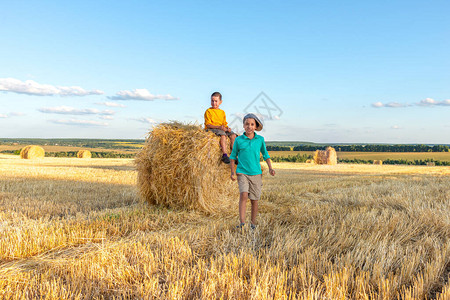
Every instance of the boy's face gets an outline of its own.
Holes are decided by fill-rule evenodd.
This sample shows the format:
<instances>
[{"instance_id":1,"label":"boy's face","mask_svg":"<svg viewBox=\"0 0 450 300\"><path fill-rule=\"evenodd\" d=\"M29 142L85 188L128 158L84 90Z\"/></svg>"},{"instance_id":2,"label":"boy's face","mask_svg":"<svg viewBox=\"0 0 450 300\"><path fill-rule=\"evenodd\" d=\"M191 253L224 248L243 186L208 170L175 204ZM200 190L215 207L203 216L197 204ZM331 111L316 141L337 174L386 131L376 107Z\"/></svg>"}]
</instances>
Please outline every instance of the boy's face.
<instances>
[{"instance_id":1,"label":"boy's face","mask_svg":"<svg viewBox=\"0 0 450 300\"><path fill-rule=\"evenodd\" d=\"M221 101L219 96L212 96L211 99L211 107L215 109L219 108L220 104L221 106L222 101Z\"/></svg>"},{"instance_id":2,"label":"boy's face","mask_svg":"<svg viewBox=\"0 0 450 300\"><path fill-rule=\"evenodd\" d=\"M255 120L251 118L247 118L244 123L244 129L247 135L252 135L254 132L256 128L256 122Z\"/></svg>"}]
</instances>

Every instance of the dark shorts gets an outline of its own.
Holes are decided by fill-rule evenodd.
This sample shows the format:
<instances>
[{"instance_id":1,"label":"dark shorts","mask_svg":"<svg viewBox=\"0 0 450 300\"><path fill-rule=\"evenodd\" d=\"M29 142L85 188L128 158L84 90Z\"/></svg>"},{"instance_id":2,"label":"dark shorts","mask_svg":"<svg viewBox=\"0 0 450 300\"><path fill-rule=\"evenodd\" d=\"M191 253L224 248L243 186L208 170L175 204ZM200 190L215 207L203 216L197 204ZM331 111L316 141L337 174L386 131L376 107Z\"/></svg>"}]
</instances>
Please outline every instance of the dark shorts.
<instances>
[{"instance_id":1,"label":"dark shorts","mask_svg":"<svg viewBox=\"0 0 450 300\"><path fill-rule=\"evenodd\" d=\"M236 135L233 131L229 132L224 131L219 129L206 129L206 131L210 131L217 135L217 136L221 136L225 135L229 137L230 136L234 134L235 135Z\"/></svg>"}]
</instances>

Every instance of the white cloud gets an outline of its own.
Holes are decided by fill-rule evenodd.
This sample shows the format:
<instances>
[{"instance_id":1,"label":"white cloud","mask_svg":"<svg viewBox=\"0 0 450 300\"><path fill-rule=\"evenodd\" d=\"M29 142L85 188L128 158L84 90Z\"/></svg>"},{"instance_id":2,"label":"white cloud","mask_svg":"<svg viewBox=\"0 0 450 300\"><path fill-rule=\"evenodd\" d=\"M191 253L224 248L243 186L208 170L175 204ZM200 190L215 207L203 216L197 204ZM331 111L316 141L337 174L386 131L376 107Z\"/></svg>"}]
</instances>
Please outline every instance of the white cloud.
<instances>
[{"instance_id":1,"label":"white cloud","mask_svg":"<svg viewBox=\"0 0 450 300\"><path fill-rule=\"evenodd\" d=\"M95 103L98 105L102 105L110 107L122 107L122 108L126 107L126 105L118 103L112 102L102 102L100 103Z\"/></svg>"},{"instance_id":2,"label":"white cloud","mask_svg":"<svg viewBox=\"0 0 450 300\"><path fill-rule=\"evenodd\" d=\"M404 104L396 102L390 102L385 104L381 102L376 102L371 104L372 106L373 107L378 108L383 107L394 108L405 107L409 107L414 105L419 106L429 107L436 106L450 106L450 99L445 100L441 101L437 101L431 98L427 98L423 100L422 99L419 103L411 104Z\"/></svg>"},{"instance_id":3,"label":"white cloud","mask_svg":"<svg viewBox=\"0 0 450 300\"><path fill-rule=\"evenodd\" d=\"M11 116L24 116L25 114L21 112L12 112L7 115Z\"/></svg>"},{"instance_id":4,"label":"white cloud","mask_svg":"<svg viewBox=\"0 0 450 300\"><path fill-rule=\"evenodd\" d=\"M376 107L377 108L382 107L385 105L381 102L374 102L376 103L372 103L372 107Z\"/></svg>"},{"instance_id":5,"label":"white cloud","mask_svg":"<svg viewBox=\"0 0 450 300\"><path fill-rule=\"evenodd\" d=\"M391 126L391 129L400 129L402 128L398 125L395 125Z\"/></svg>"},{"instance_id":6,"label":"white cloud","mask_svg":"<svg viewBox=\"0 0 450 300\"><path fill-rule=\"evenodd\" d=\"M89 120L71 119L67 120L63 120L59 119L61 120L48 120L51 122L56 124L69 125L80 126L84 127L88 127L92 126L95 127L106 126L110 125L108 123L95 121Z\"/></svg>"},{"instance_id":7,"label":"white cloud","mask_svg":"<svg viewBox=\"0 0 450 300\"><path fill-rule=\"evenodd\" d=\"M391 102L384 105L387 107L395 108L400 107L404 107L411 106L407 104L403 104L396 102Z\"/></svg>"},{"instance_id":8,"label":"white cloud","mask_svg":"<svg viewBox=\"0 0 450 300\"><path fill-rule=\"evenodd\" d=\"M112 115L116 112L109 110L105 110L101 111L96 109L77 109L72 107L64 106L61 106L57 107L41 108L37 110L43 113L65 114L72 115L87 115L91 114L108 115Z\"/></svg>"},{"instance_id":9,"label":"white cloud","mask_svg":"<svg viewBox=\"0 0 450 300\"><path fill-rule=\"evenodd\" d=\"M113 120L114 118L115 117L104 115L103 115L99 117L100 119L109 120Z\"/></svg>"},{"instance_id":10,"label":"white cloud","mask_svg":"<svg viewBox=\"0 0 450 300\"><path fill-rule=\"evenodd\" d=\"M418 104L418 105L423 106L432 106L437 104L438 102L435 100L431 98L427 98L423 100L421 100Z\"/></svg>"},{"instance_id":11,"label":"white cloud","mask_svg":"<svg viewBox=\"0 0 450 300\"><path fill-rule=\"evenodd\" d=\"M63 96L77 96L100 95L105 93L99 90L94 90L88 91L80 87L76 86L64 87L66 86L55 86L47 84L41 84L36 82L32 80L22 81L17 79L11 78L0 78L0 91L11 92L21 94L33 95L42 96L52 96L56 95Z\"/></svg>"},{"instance_id":12,"label":"white cloud","mask_svg":"<svg viewBox=\"0 0 450 300\"><path fill-rule=\"evenodd\" d=\"M19 116L23 116L24 114L25 113L17 112L11 112L7 114L0 114L0 118L7 118Z\"/></svg>"},{"instance_id":13,"label":"white cloud","mask_svg":"<svg viewBox=\"0 0 450 300\"><path fill-rule=\"evenodd\" d=\"M405 107L412 106L409 104L404 104L396 102L390 102L385 104L381 102L374 102L376 103L372 103L372 107L378 108L383 107L394 108Z\"/></svg>"},{"instance_id":14,"label":"white cloud","mask_svg":"<svg viewBox=\"0 0 450 300\"><path fill-rule=\"evenodd\" d=\"M125 90L117 92L115 96L111 96L107 98L114 100L137 100L152 101L157 99L170 100L178 100L179 98L174 97L169 94L165 95L154 95L150 93L147 89L135 89L131 91L128 91Z\"/></svg>"},{"instance_id":15,"label":"white cloud","mask_svg":"<svg viewBox=\"0 0 450 300\"><path fill-rule=\"evenodd\" d=\"M149 124L154 124L158 123L158 122L150 118L143 117L141 118L135 118L130 120L134 120L142 123Z\"/></svg>"},{"instance_id":16,"label":"white cloud","mask_svg":"<svg viewBox=\"0 0 450 300\"><path fill-rule=\"evenodd\" d=\"M425 99L420 101L417 105L422 106L450 106L450 99L449 99L442 101L437 101L431 98L427 98Z\"/></svg>"}]
</instances>

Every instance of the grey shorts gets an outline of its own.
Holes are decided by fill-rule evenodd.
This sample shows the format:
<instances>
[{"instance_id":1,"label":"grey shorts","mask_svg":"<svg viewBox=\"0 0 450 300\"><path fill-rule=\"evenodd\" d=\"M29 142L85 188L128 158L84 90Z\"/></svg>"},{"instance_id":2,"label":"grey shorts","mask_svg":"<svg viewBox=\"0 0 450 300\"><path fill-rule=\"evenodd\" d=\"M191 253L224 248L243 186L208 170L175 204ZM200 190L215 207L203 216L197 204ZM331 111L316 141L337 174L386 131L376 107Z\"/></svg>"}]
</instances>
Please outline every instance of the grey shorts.
<instances>
[{"instance_id":1,"label":"grey shorts","mask_svg":"<svg viewBox=\"0 0 450 300\"><path fill-rule=\"evenodd\" d=\"M217 135L218 136L224 136L222 135L230 136L236 133L232 132L234 131L228 132L224 131L220 129L206 129L206 131L210 131Z\"/></svg>"},{"instance_id":2,"label":"grey shorts","mask_svg":"<svg viewBox=\"0 0 450 300\"><path fill-rule=\"evenodd\" d=\"M262 183L262 176L261 174L257 175L249 175L238 173L237 175L237 179L239 187L239 191L240 193L245 192L249 193L249 199L252 200L259 200L261 195Z\"/></svg>"}]
</instances>

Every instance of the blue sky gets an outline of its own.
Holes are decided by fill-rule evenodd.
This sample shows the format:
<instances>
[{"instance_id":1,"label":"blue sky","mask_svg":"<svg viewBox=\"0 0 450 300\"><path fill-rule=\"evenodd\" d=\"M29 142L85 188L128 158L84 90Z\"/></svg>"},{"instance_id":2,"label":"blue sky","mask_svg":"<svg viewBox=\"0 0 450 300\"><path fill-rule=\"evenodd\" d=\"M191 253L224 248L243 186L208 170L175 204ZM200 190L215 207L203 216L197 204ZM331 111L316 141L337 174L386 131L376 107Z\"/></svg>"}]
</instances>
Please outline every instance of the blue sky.
<instances>
[{"instance_id":1,"label":"blue sky","mask_svg":"<svg viewBox=\"0 0 450 300\"><path fill-rule=\"evenodd\" d=\"M450 143L450 17L450 1L155 1L13 1L3 1L0 16L0 137L81 138L144 138L153 125L170 120L203 123L203 112L210 106L210 94L219 90L223 96L222 108L237 131L240 127L237 121L245 112L259 112L264 119L265 128L262 134L268 140L280 140L342 143Z\"/></svg>"}]
</instances>

